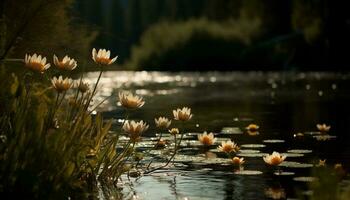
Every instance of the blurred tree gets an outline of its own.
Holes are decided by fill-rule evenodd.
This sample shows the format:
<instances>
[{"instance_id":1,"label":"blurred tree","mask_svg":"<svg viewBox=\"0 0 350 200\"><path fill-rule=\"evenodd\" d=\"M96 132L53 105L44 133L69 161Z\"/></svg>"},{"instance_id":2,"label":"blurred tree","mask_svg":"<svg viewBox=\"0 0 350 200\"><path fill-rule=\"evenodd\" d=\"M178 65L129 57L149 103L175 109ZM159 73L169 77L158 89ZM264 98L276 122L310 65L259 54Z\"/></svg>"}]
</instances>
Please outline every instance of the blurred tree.
<instances>
[{"instance_id":1,"label":"blurred tree","mask_svg":"<svg viewBox=\"0 0 350 200\"><path fill-rule=\"evenodd\" d=\"M69 6L72 4L73 0L34 0L30 1L24 0L2 0L2 6L4 7L2 28L1 33L3 34L6 28L6 34L4 38L2 38L4 44L1 52L0 59L3 59L7 57L23 57L25 53L30 53L35 52L49 56L55 53L61 56L65 54L69 54L75 57L86 57L90 52L89 47L90 42L94 39L95 34L87 29L84 25L77 24L72 21L72 16L69 12Z\"/></svg>"}]
</instances>

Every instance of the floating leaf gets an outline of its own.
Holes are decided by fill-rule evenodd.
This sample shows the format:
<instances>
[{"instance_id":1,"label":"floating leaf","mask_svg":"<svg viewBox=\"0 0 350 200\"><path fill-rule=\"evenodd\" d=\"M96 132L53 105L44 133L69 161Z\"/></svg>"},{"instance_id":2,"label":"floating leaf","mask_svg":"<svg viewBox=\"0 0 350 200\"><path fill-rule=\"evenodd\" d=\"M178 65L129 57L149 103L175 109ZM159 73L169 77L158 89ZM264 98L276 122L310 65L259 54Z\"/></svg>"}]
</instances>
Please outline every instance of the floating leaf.
<instances>
[{"instance_id":1,"label":"floating leaf","mask_svg":"<svg viewBox=\"0 0 350 200\"><path fill-rule=\"evenodd\" d=\"M242 147L240 148L263 148L267 146L263 144L244 144L240 146Z\"/></svg>"},{"instance_id":2,"label":"floating leaf","mask_svg":"<svg viewBox=\"0 0 350 200\"><path fill-rule=\"evenodd\" d=\"M258 150L246 149L242 149L241 148L240 153L245 154L253 154L260 153L260 151Z\"/></svg>"},{"instance_id":3,"label":"floating leaf","mask_svg":"<svg viewBox=\"0 0 350 200\"><path fill-rule=\"evenodd\" d=\"M296 162L290 161L286 161L282 162L279 166L280 166L292 168L308 168L313 167L313 164L303 163Z\"/></svg>"},{"instance_id":4,"label":"floating leaf","mask_svg":"<svg viewBox=\"0 0 350 200\"><path fill-rule=\"evenodd\" d=\"M265 153L238 153L237 156L244 157L263 157L269 154Z\"/></svg>"},{"instance_id":5,"label":"floating leaf","mask_svg":"<svg viewBox=\"0 0 350 200\"><path fill-rule=\"evenodd\" d=\"M303 154L312 153L312 150L302 149L293 149L291 150L286 151L289 153Z\"/></svg>"},{"instance_id":6,"label":"floating leaf","mask_svg":"<svg viewBox=\"0 0 350 200\"><path fill-rule=\"evenodd\" d=\"M274 175L279 176L290 176L296 174L293 172L286 172L283 171L279 172L274 172Z\"/></svg>"},{"instance_id":7,"label":"floating leaf","mask_svg":"<svg viewBox=\"0 0 350 200\"><path fill-rule=\"evenodd\" d=\"M294 177L293 179L294 181L303 182L312 182L317 180L317 178L313 177Z\"/></svg>"},{"instance_id":8,"label":"floating leaf","mask_svg":"<svg viewBox=\"0 0 350 200\"><path fill-rule=\"evenodd\" d=\"M305 154L293 153L281 153L284 155L288 157L303 157L304 155Z\"/></svg>"},{"instance_id":9,"label":"floating leaf","mask_svg":"<svg viewBox=\"0 0 350 200\"><path fill-rule=\"evenodd\" d=\"M222 127L221 133L224 134L243 134L242 130L238 127L224 127L223 129Z\"/></svg>"},{"instance_id":10,"label":"floating leaf","mask_svg":"<svg viewBox=\"0 0 350 200\"><path fill-rule=\"evenodd\" d=\"M270 139L268 140L263 140L264 143L284 143L285 141L286 140L276 139Z\"/></svg>"},{"instance_id":11,"label":"floating leaf","mask_svg":"<svg viewBox=\"0 0 350 200\"><path fill-rule=\"evenodd\" d=\"M235 171L234 174L241 175L260 175L264 173L260 171L248 170L238 170L240 171Z\"/></svg>"},{"instance_id":12,"label":"floating leaf","mask_svg":"<svg viewBox=\"0 0 350 200\"><path fill-rule=\"evenodd\" d=\"M307 131L309 132L304 132L305 135L312 135L310 136L316 135L320 135L321 133L322 132L312 131Z\"/></svg>"}]
</instances>

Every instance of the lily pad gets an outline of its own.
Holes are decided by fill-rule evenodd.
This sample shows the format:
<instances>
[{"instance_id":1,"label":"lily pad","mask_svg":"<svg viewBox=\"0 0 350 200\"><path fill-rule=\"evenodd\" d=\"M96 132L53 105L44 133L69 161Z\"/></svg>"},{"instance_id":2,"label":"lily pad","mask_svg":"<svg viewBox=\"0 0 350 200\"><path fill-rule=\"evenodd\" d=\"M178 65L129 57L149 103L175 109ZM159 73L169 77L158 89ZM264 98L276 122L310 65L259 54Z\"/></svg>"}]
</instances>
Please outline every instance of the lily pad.
<instances>
[{"instance_id":1,"label":"lily pad","mask_svg":"<svg viewBox=\"0 0 350 200\"><path fill-rule=\"evenodd\" d=\"M295 153L281 153L284 155L291 158L292 157L303 157L304 155L305 154Z\"/></svg>"},{"instance_id":2,"label":"lily pad","mask_svg":"<svg viewBox=\"0 0 350 200\"><path fill-rule=\"evenodd\" d=\"M242 157L263 157L269 154L265 153L238 153L237 156Z\"/></svg>"},{"instance_id":3,"label":"lily pad","mask_svg":"<svg viewBox=\"0 0 350 200\"><path fill-rule=\"evenodd\" d=\"M308 131L303 133L306 135L312 135L310 136L316 135L320 135L321 133L322 132L314 131Z\"/></svg>"},{"instance_id":4,"label":"lily pad","mask_svg":"<svg viewBox=\"0 0 350 200\"><path fill-rule=\"evenodd\" d=\"M312 150L302 149L294 149L286 151L289 153L302 154L312 153Z\"/></svg>"},{"instance_id":5,"label":"lily pad","mask_svg":"<svg viewBox=\"0 0 350 200\"><path fill-rule=\"evenodd\" d=\"M293 172L287 172L281 171L283 172L274 172L274 175L279 176L291 176L296 174Z\"/></svg>"},{"instance_id":6,"label":"lily pad","mask_svg":"<svg viewBox=\"0 0 350 200\"><path fill-rule=\"evenodd\" d=\"M291 168L309 168L313 167L313 164L303 163L296 162L290 161L286 161L282 162L279 166L281 166Z\"/></svg>"},{"instance_id":7,"label":"lily pad","mask_svg":"<svg viewBox=\"0 0 350 200\"><path fill-rule=\"evenodd\" d=\"M244 144L240 146L242 147L240 148L263 148L267 146L263 144Z\"/></svg>"},{"instance_id":8,"label":"lily pad","mask_svg":"<svg viewBox=\"0 0 350 200\"><path fill-rule=\"evenodd\" d=\"M303 182L312 182L317 180L317 178L313 177L294 177L293 179L294 181Z\"/></svg>"},{"instance_id":9,"label":"lily pad","mask_svg":"<svg viewBox=\"0 0 350 200\"><path fill-rule=\"evenodd\" d=\"M324 141L337 138L337 136L327 135L316 135L318 136L313 136L316 140L320 141Z\"/></svg>"},{"instance_id":10,"label":"lily pad","mask_svg":"<svg viewBox=\"0 0 350 200\"><path fill-rule=\"evenodd\" d=\"M286 140L276 139L269 139L267 140L263 140L264 143L284 143L285 141Z\"/></svg>"},{"instance_id":11,"label":"lily pad","mask_svg":"<svg viewBox=\"0 0 350 200\"><path fill-rule=\"evenodd\" d=\"M240 171L235 171L234 174L239 175L260 175L264 173L260 171L250 170L238 170Z\"/></svg>"},{"instance_id":12,"label":"lily pad","mask_svg":"<svg viewBox=\"0 0 350 200\"><path fill-rule=\"evenodd\" d=\"M238 127L224 127L223 129L222 127L221 134L243 134L243 131Z\"/></svg>"},{"instance_id":13,"label":"lily pad","mask_svg":"<svg viewBox=\"0 0 350 200\"><path fill-rule=\"evenodd\" d=\"M260 151L259 150L247 149L242 149L241 148L240 153L245 154L251 154L260 153Z\"/></svg>"}]
</instances>

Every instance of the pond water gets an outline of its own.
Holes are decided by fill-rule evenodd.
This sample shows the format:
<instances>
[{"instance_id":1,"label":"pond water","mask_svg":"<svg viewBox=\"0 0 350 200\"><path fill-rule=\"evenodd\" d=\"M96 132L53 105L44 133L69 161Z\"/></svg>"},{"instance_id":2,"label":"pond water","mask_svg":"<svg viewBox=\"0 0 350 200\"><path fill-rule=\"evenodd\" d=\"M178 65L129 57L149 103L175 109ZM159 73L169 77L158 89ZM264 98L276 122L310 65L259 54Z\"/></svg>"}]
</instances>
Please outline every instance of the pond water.
<instances>
[{"instance_id":1,"label":"pond water","mask_svg":"<svg viewBox=\"0 0 350 200\"><path fill-rule=\"evenodd\" d=\"M321 159L327 159L327 164L341 163L348 169L350 165L350 122L350 86L350 75L338 73L295 73L231 72L227 73L211 72L203 73L129 72L112 71L104 73L100 83L100 89L95 101L95 105L106 97L111 96L99 109L105 117L114 119L114 130L118 130L126 112L117 103L117 93L121 90L131 90L144 97L146 102L142 109L131 112L129 118L148 121L150 128L144 136L144 143L138 146L139 151L147 149L147 143L159 133L154 128L154 118L161 116L172 118L172 110L184 106L191 107L194 115L191 121L183 125L175 122L173 125L185 130L187 134L175 162L165 169L143 176L128 183L124 180L125 184L122 190L125 199L252 199L297 199L299 194L306 195L310 194L307 187L308 181L312 181L310 171L312 166ZM206 150L196 143L198 133L203 133L203 131L213 132L218 138L217 146L223 140L232 139L242 147L238 155L245 158L244 171L236 172L226 155L216 151L216 145ZM284 153L288 156L284 165L280 167L282 174L273 174L277 170L264 164L262 156L274 151ZM331 125L329 133L330 137L320 138L316 126L319 122ZM247 133L245 127L252 123L260 126L259 133ZM98 73L87 73L86 77L91 83L96 80ZM160 157L166 152L167 146L164 150L159 150L152 152Z\"/></svg>"}]
</instances>

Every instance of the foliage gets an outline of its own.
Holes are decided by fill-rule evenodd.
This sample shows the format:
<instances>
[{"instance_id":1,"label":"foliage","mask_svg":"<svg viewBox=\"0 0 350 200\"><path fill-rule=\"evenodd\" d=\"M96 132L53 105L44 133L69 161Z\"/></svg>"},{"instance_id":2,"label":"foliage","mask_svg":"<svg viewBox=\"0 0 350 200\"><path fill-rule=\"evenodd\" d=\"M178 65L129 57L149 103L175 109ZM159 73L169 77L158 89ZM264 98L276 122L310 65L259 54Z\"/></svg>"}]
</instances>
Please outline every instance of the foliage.
<instances>
[{"instance_id":1,"label":"foliage","mask_svg":"<svg viewBox=\"0 0 350 200\"><path fill-rule=\"evenodd\" d=\"M172 23L164 22L152 27L143 35L139 46L133 48L132 52L132 56L129 62L125 64L128 67L147 69L158 69L159 66L167 66L176 67L175 70L181 69L190 63L195 63L204 67L209 63L213 65L215 61L215 56L225 57L231 60L241 60L242 49L246 48L260 32L260 22L258 19L254 20L243 19L239 20L231 20L221 23L212 22L206 19L194 19L186 22ZM197 63L201 59L203 63ZM220 63L215 64L220 65Z\"/></svg>"},{"instance_id":2,"label":"foliage","mask_svg":"<svg viewBox=\"0 0 350 200\"><path fill-rule=\"evenodd\" d=\"M58 52L63 52L78 58L86 57L89 52L85 50L90 49L90 42L94 39L96 34L83 25L79 25L73 22L71 14L69 12L69 8L73 2L73 0L33 0L29 1L25 0L5 0L0 3L5 8L2 14L0 10L0 27L1 43L0 59L12 57L21 57L30 50L38 53L51 55Z\"/></svg>"},{"instance_id":3,"label":"foliage","mask_svg":"<svg viewBox=\"0 0 350 200\"><path fill-rule=\"evenodd\" d=\"M1 89L0 130L1 135L0 152L0 192L5 195L13 196L25 194L30 199L61 199L75 193L90 192L96 188L97 176L104 164L111 160L115 160L119 163L119 167L113 168L114 177L118 178L124 171L122 160L132 152L128 149L117 152L115 147L118 141L118 134L110 134L111 121L105 122L99 113L96 117L91 115L91 110L87 110L95 93L91 92L82 93L77 90L73 92L55 93L44 75L27 71L23 74L10 73L11 64L7 64L1 67L1 85L5 86ZM107 180L106 176L100 175L100 181Z\"/></svg>"}]
</instances>

